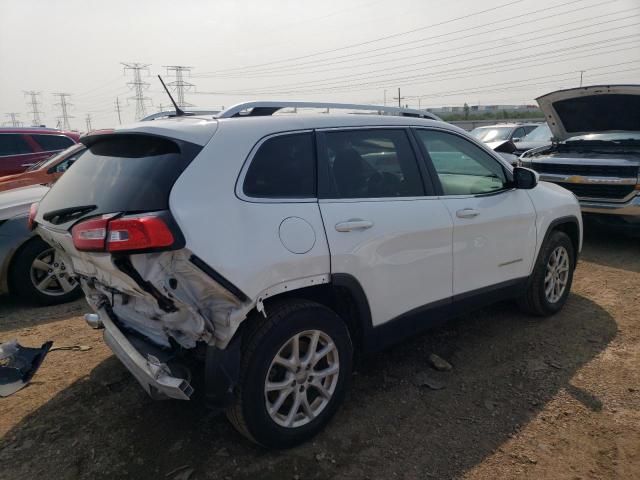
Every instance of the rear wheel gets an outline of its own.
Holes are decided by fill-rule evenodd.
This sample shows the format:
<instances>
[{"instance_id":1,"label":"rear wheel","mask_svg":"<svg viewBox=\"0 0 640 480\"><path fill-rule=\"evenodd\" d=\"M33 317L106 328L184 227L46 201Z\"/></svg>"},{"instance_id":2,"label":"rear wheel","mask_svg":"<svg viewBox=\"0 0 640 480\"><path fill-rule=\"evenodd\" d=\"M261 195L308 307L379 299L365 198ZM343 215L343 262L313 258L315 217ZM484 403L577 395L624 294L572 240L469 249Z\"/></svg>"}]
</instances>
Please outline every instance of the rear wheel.
<instances>
[{"instance_id":1,"label":"rear wheel","mask_svg":"<svg viewBox=\"0 0 640 480\"><path fill-rule=\"evenodd\" d=\"M519 300L519 304L524 311L533 315L544 316L552 315L562 308L570 292L575 266L575 254L573 244L566 233L559 231L553 231L542 247L525 293Z\"/></svg>"},{"instance_id":2,"label":"rear wheel","mask_svg":"<svg viewBox=\"0 0 640 480\"><path fill-rule=\"evenodd\" d=\"M228 418L238 430L252 441L271 448L289 448L314 436L326 425L337 410L344 397L351 375L353 350L348 330L345 324L334 312L320 304L299 300L295 300L270 307L269 317L246 335L243 350L241 376L236 402L227 412Z\"/></svg>"},{"instance_id":3,"label":"rear wheel","mask_svg":"<svg viewBox=\"0 0 640 480\"><path fill-rule=\"evenodd\" d=\"M40 238L36 237L27 242L16 255L13 260L10 271L10 289L27 302L42 305L51 305L68 302L80 297L82 293L80 286L76 279L70 275L64 261L54 249Z\"/></svg>"}]
</instances>

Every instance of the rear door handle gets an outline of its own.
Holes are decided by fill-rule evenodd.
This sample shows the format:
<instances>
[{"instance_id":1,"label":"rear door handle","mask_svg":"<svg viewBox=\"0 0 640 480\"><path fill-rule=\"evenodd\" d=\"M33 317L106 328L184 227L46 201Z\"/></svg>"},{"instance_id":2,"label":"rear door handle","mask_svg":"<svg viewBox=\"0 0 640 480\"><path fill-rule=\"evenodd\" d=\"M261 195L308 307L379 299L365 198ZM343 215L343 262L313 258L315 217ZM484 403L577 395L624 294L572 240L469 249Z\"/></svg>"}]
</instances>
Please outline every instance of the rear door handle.
<instances>
[{"instance_id":1,"label":"rear door handle","mask_svg":"<svg viewBox=\"0 0 640 480\"><path fill-rule=\"evenodd\" d=\"M456 216L459 218L473 218L479 215L481 211L474 209L470 208L467 208L456 211Z\"/></svg>"},{"instance_id":2,"label":"rear door handle","mask_svg":"<svg viewBox=\"0 0 640 480\"><path fill-rule=\"evenodd\" d=\"M20 165L23 167L30 167L36 164L34 163L27 163Z\"/></svg>"},{"instance_id":3,"label":"rear door handle","mask_svg":"<svg viewBox=\"0 0 640 480\"><path fill-rule=\"evenodd\" d=\"M340 222L335 225L335 229L339 232L347 232L355 230L364 230L372 227L375 224L371 221L360 219L351 219L346 221Z\"/></svg>"}]
</instances>

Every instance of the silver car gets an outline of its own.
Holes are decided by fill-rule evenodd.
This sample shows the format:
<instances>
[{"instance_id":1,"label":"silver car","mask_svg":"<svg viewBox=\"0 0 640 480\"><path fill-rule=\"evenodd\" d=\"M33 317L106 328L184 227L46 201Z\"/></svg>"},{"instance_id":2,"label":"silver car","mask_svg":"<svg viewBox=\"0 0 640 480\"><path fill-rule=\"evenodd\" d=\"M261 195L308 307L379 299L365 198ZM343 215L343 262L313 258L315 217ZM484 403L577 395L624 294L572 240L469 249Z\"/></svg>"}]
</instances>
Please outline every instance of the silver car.
<instances>
[{"instance_id":1,"label":"silver car","mask_svg":"<svg viewBox=\"0 0 640 480\"><path fill-rule=\"evenodd\" d=\"M31 204L40 200L48 191L49 187L38 185L0 192L0 294L17 295L23 300L33 304L48 305L63 303L79 298L82 292L78 282L68 274L67 267L52 248L28 228L28 215Z\"/></svg>"}]
</instances>

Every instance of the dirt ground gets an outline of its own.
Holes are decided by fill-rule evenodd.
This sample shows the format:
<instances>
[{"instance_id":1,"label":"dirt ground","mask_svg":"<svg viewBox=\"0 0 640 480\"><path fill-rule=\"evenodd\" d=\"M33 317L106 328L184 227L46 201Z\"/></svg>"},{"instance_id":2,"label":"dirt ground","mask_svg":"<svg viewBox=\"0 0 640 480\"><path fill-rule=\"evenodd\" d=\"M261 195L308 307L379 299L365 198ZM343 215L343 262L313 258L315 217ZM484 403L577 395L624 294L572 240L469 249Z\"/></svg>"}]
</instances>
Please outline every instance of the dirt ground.
<instances>
[{"instance_id":1,"label":"dirt ground","mask_svg":"<svg viewBox=\"0 0 640 480\"><path fill-rule=\"evenodd\" d=\"M84 345L92 348L86 351L52 351L29 387L0 402L0 479L161 478L177 479L360 479L395 478L402 479L457 478L480 479L625 479L640 478L640 241L601 231L588 231L572 294L563 312L543 321L520 314L509 302L476 312L368 360L353 377L353 387L344 405L327 429L312 442L285 452L267 451L249 443L232 429L223 417L208 411L200 401L153 402L102 343L101 334L86 327L80 315L88 310L83 301L53 308L28 308L0 298L0 342L16 338L24 345L37 346L49 338L58 346ZM428 356L434 352L454 365L451 372L438 372L429 367ZM419 385L424 376L445 387L437 390Z\"/></svg>"}]
</instances>

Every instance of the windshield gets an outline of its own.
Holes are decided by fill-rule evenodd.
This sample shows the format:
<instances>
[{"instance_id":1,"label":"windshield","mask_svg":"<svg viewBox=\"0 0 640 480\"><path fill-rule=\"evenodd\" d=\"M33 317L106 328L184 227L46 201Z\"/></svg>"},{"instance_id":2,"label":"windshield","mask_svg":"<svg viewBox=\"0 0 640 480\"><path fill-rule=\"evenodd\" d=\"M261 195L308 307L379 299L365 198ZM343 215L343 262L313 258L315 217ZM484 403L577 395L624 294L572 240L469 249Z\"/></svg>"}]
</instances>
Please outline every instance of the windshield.
<instances>
[{"instance_id":1,"label":"windshield","mask_svg":"<svg viewBox=\"0 0 640 480\"><path fill-rule=\"evenodd\" d=\"M528 134L521 139L521 142L537 142L550 141L552 136L550 129L546 123L537 127Z\"/></svg>"},{"instance_id":2,"label":"windshield","mask_svg":"<svg viewBox=\"0 0 640 480\"><path fill-rule=\"evenodd\" d=\"M63 224L89 214L94 215L118 212L143 212L163 210L167 209L170 191L175 181L201 148L192 144L149 135L131 134L105 135L90 146L75 162L74 166L61 177L41 202L39 209L44 218L56 224ZM65 212L61 214L46 217L53 212Z\"/></svg>"},{"instance_id":3,"label":"windshield","mask_svg":"<svg viewBox=\"0 0 640 480\"><path fill-rule=\"evenodd\" d=\"M508 140L509 136L513 129L512 127L478 127L471 131L471 135L483 142L491 142L504 140Z\"/></svg>"}]
</instances>

